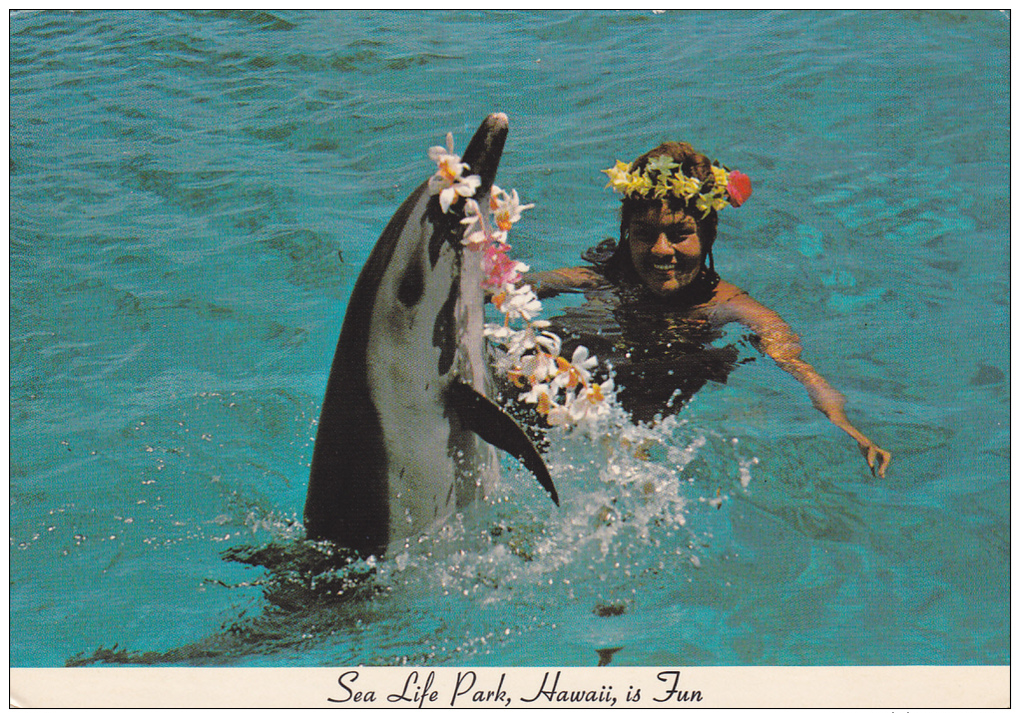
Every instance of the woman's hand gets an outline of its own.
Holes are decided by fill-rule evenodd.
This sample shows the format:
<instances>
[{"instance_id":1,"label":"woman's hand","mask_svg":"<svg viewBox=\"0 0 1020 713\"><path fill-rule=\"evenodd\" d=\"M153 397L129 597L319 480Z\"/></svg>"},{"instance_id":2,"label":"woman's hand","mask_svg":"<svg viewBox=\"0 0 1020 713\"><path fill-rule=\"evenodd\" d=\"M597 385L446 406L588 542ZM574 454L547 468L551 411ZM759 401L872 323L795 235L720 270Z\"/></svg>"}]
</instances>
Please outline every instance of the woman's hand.
<instances>
[{"instance_id":1,"label":"woman's hand","mask_svg":"<svg viewBox=\"0 0 1020 713\"><path fill-rule=\"evenodd\" d=\"M858 445L861 452L865 457L873 475L883 479L892 457L890 452L880 448L864 436L863 439L858 441Z\"/></svg>"}]
</instances>

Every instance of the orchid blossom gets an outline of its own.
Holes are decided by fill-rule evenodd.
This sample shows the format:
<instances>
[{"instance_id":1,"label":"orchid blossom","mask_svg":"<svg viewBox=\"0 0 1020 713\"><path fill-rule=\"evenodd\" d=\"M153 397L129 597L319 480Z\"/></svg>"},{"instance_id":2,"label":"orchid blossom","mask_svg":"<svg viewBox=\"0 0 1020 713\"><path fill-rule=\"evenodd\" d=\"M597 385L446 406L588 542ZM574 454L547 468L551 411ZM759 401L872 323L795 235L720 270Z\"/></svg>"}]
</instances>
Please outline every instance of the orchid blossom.
<instances>
[{"instance_id":1,"label":"orchid blossom","mask_svg":"<svg viewBox=\"0 0 1020 713\"><path fill-rule=\"evenodd\" d=\"M494 297L493 302L505 314L508 321L519 319L527 322L534 318L541 310L541 303L529 284L518 287L513 284L503 284L503 290Z\"/></svg>"},{"instance_id":2,"label":"orchid blossom","mask_svg":"<svg viewBox=\"0 0 1020 713\"><path fill-rule=\"evenodd\" d=\"M570 362L562 357L557 358L558 371L554 381L567 388L574 388L580 384L587 383L591 377L590 370L596 366L598 361L596 357L590 357L588 349L582 345L575 349Z\"/></svg>"},{"instance_id":3,"label":"orchid blossom","mask_svg":"<svg viewBox=\"0 0 1020 713\"><path fill-rule=\"evenodd\" d=\"M608 380L600 384L593 384L583 389L573 400L568 410L572 418L576 421L592 420L604 415L609 412L609 404L606 398L612 393L614 386L612 380Z\"/></svg>"},{"instance_id":4,"label":"orchid blossom","mask_svg":"<svg viewBox=\"0 0 1020 713\"><path fill-rule=\"evenodd\" d=\"M482 283L488 287L498 287L519 282L521 278L520 273L526 271L530 268L525 264L510 258L506 255L510 248L505 242L491 241L484 246L483 265L486 277Z\"/></svg>"},{"instance_id":5,"label":"orchid blossom","mask_svg":"<svg viewBox=\"0 0 1020 713\"><path fill-rule=\"evenodd\" d=\"M474 199L468 198L465 203L465 217L460 222L465 225L464 234L461 243L466 247L473 250L481 250L490 238L486 231L486 227L482 219L479 206Z\"/></svg>"},{"instance_id":6,"label":"orchid blossom","mask_svg":"<svg viewBox=\"0 0 1020 713\"><path fill-rule=\"evenodd\" d=\"M505 235L520 218L523 211L534 207L534 204L521 205L518 194L514 188L509 195L497 186L493 186L490 192L490 207L497 227Z\"/></svg>"},{"instance_id":7,"label":"orchid blossom","mask_svg":"<svg viewBox=\"0 0 1020 713\"><path fill-rule=\"evenodd\" d=\"M434 146L429 149L428 155L437 165L437 172L428 180L428 188L431 195L438 194L441 208L444 213L448 212L450 206L460 198L473 196L481 184L481 179L474 174L464 175L465 170L469 168L468 164L463 163L460 156L453 153L453 138L452 133L447 133L446 148L439 146Z\"/></svg>"}]
</instances>

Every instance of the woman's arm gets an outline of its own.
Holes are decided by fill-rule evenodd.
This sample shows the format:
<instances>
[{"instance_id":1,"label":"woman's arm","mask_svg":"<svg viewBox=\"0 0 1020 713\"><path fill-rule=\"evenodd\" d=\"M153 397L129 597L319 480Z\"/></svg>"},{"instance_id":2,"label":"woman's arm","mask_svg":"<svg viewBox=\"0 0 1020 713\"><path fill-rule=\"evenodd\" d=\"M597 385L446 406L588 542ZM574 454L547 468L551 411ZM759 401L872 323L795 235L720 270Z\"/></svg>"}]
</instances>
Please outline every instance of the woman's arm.
<instances>
[{"instance_id":1,"label":"woman's arm","mask_svg":"<svg viewBox=\"0 0 1020 713\"><path fill-rule=\"evenodd\" d=\"M804 385L814 406L856 441L874 475L883 478L891 460L891 454L877 446L850 423L844 411L845 397L816 372L813 367L801 358L801 347L799 338L776 312L762 305L743 292L728 283L720 283L716 297L710 306L712 319L722 322L738 321L751 328L758 338L758 348Z\"/></svg>"},{"instance_id":2,"label":"woman's arm","mask_svg":"<svg viewBox=\"0 0 1020 713\"><path fill-rule=\"evenodd\" d=\"M564 292L578 292L605 287L608 283L602 275L587 267L580 266L576 267L560 268L554 270L534 273L522 273L523 281L531 286L539 298L549 297Z\"/></svg>"}]
</instances>

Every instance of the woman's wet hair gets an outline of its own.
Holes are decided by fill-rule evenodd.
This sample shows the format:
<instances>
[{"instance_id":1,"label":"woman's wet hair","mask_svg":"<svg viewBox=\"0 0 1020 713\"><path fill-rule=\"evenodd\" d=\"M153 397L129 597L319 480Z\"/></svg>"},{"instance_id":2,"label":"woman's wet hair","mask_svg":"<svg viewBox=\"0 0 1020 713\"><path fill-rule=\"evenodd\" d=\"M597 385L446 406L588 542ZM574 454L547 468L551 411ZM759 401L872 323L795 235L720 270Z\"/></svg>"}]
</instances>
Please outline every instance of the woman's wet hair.
<instances>
[{"instance_id":1,"label":"woman's wet hair","mask_svg":"<svg viewBox=\"0 0 1020 713\"><path fill-rule=\"evenodd\" d=\"M606 240L585 251L582 258L603 270L608 278L637 280L629 255L629 227L634 216L642 214L664 201L670 211L687 213L695 220L704 251L703 265L707 264L712 268L711 250L716 237L718 218L716 211L711 211L704 218L694 206L694 200L689 201L670 195L665 198L623 197L621 204L620 237L619 242ZM631 165L631 170L644 170L651 159L665 155L679 165L683 173L704 183L712 178L711 161L685 142L665 142L636 158Z\"/></svg>"}]
</instances>

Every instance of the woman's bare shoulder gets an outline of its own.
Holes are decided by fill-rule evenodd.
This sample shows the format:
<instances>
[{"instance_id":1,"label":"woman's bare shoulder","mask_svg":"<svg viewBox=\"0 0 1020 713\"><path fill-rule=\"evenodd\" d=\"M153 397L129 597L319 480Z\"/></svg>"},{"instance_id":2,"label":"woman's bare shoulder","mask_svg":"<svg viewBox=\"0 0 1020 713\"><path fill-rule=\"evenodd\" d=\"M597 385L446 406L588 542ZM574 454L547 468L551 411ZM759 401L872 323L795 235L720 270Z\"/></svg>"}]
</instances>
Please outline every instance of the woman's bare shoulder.
<instances>
[{"instance_id":1,"label":"woman's bare shoulder","mask_svg":"<svg viewBox=\"0 0 1020 713\"><path fill-rule=\"evenodd\" d=\"M719 322L739 321L756 328L764 324L782 321L779 315L750 296L745 290L725 281L720 281L708 306L712 317Z\"/></svg>"},{"instance_id":2,"label":"woman's bare shoulder","mask_svg":"<svg viewBox=\"0 0 1020 713\"><path fill-rule=\"evenodd\" d=\"M720 280L714 289L713 294L707 305L708 311L718 318L727 319L734 319L736 314L747 307L747 301L753 301L746 291L724 280Z\"/></svg>"}]
</instances>

